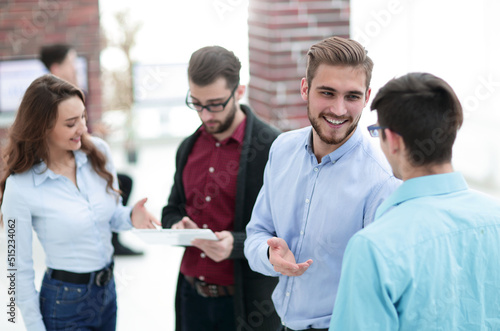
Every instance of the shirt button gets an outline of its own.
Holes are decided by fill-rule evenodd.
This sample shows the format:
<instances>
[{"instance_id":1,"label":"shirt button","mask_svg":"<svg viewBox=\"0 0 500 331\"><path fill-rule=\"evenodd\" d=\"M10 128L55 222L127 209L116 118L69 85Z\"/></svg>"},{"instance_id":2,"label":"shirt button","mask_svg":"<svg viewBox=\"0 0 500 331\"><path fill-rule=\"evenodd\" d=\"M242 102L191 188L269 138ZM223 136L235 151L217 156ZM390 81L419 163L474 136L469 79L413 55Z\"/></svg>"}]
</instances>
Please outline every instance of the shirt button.
<instances>
[{"instance_id":1,"label":"shirt button","mask_svg":"<svg viewBox=\"0 0 500 331\"><path fill-rule=\"evenodd\" d=\"M286 296L290 296L290 292L286 292Z\"/></svg>"},{"instance_id":2,"label":"shirt button","mask_svg":"<svg viewBox=\"0 0 500 331\"><path fill-rule=\"evenodd\" d=\"M313 169L315 170L313 171L318 172L318 168L317 167Z\"/></svg>"},{"instance_id":3,"label":"shirt button","mask_svg":"<svg viewBox=\"0 0 500 331\"><path fill-rule=\"evenodd\" d=\"M206 256L206 254L205 253L201 253L200 256L201 258L205 258Z\"/></svg>"},{"instance_id":4,"label":"shirt button","mask_svg":"<svg viewBox=\"0 0 500 331\"><path fill-rule=\"evenodd\" d=\"M215 146L218 147L220 147L220 143L218 142L216 142Z\"/></svg>"},{"instance_id":5,"label":"shirt button","mask_svg":"<svg viewBox=\"0 0 500 331\"><path fill-rule=\"evenodd\" d=\"M300 231L300 234L303 235L304 233L304 231Z\"/></svg>"},{"instance_id":6,"label":"shirt button","mask_svg":"<svg viewBox=\"0 0 500 331\"><path fill-rule=\"evenodd\" d=\"M214 172L214 168L212 167L210 167L209 170L210 173L213 173Z\"/></svg>"},{"instance_id":7,"label":"shirt button","mask_svg":"<svg viewBox=\"0 0 500 331\"><path fill-rule=\"evenodd\" d=\"M333 162L332 160L332 164L335 164L336 163L335 159Z\"/></svg>"},{"instance_id":8,"label":"shirt button","mask_svg":"<svg viewBox=\"0 0 500 331\"><path fill-rule=\"evenodd\" d=\"M309 199L305 199L305 203L307 204L311 201Z\"/></svg>"},{"instance_id":9,"label":"shirt button","mask_svg":"<svg viewBox=\"0 0 500 331\"><path fill-rule=\"evenodd\" d=\"M206 228L207 230L208 226L207 224L203 224L202 226L205 230Z\"/></svg>"},{"instance_id":10,"label":"shirt button","mask_svg":"<svg viewBox=\"0 0 500 331\"><path fill-rule=\"evenodd\" d=\"M200 276L199 279L199 280L204 281L205 277L204 276Z\"/></svg>"},{"instance_id":11,"label":"shirt button","mask_svg":"<svg viewBox=\"0 0 500 331\"><path fill-rule=\"evenodd\" d=\"M212 201L211 200L211 197L209 196L208 196L204 199L208 202Z\"/></svg>"}]
</instances>

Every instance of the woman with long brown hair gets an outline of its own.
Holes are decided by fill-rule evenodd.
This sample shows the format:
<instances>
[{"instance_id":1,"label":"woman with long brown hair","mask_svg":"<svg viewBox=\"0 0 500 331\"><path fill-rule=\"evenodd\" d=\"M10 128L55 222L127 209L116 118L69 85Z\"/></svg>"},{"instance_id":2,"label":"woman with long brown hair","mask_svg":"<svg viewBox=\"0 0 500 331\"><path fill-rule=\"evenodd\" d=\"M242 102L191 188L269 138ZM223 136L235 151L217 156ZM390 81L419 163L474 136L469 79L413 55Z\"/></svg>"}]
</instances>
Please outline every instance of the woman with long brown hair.
<instances>
[{"instance_id":1,"label":"woman with long brown hair","mask_svg":"<svg viewBox=\"0 0 500 331\"><path fill-rule=\"evenodd\" d=\"M0 180L1 204L4 222L9 235L9 243L15 245L16 259L11 258L9 268L16 270L16 303L22 311L23 319L28 330L60 330L73 329L116 330L116 295L113 274L111 231L119 231L133 228L154 228L153 222L159 225L159 221L144 208L145 199L140 200L133 208L122 206L114 168L107 143L87 133L83 92L71 84L52 75L45 75L33 81L24 95L15 120L9 132L9 142L3 153L5 168ZM39 296L34 285L34 275L32 255L32 229L34 229L45 251L47 268Z\"/></svg>"}]
</instances>

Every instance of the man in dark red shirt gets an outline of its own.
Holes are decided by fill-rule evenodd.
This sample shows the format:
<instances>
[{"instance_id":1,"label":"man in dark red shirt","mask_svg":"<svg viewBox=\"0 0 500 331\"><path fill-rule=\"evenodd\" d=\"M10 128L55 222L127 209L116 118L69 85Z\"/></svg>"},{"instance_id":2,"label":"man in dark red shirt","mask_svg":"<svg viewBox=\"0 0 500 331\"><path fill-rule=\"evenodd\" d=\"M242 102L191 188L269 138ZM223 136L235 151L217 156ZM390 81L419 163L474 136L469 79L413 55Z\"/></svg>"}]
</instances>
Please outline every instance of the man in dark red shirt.
<instances>
[{"instance_id":1,"label":"man in dark red shirt","mask_svg":"<svg viewBox=\"0 0 500 331\"><path fill-rule=\"evenodd\" d=\"M170 196L162 214L163 228L185 229L209 228L215 232L218 241L196 240L185 251L181 264L176 301L177 331L228 330L264 330L275 331L280 323L271 300L271 294L278 280L251 271L243 254L243 244L246 237L245 227L250 218L254 202L262 185L264 168L267 161L269 149L279 132L256 117L248 106L238 104L245 92L245 86L239 84L240 61L233 53L219 46L203 47L192 54L188 67L189 89L186 99L187 106L198 112L202 124L196 132L182 142L177 152L174 182Z\"/></svg>"}]
</instances>

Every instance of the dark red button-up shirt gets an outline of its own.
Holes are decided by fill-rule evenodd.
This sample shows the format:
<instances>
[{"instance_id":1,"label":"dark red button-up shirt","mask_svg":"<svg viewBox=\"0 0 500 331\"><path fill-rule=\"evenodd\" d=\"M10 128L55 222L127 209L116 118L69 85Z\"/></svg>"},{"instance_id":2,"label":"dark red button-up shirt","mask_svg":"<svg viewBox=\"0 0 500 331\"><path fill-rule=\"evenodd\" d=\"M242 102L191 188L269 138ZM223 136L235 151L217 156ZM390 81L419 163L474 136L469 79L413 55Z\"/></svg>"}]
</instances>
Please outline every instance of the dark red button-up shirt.
<instances>
[{"instance_id":1,"label":"dark red button-up shirt","mask_svg":"<svg viewBox=\"0 0 500 331\"><path fill-rule=\"evenodd\" d=\"M234 225L236 186L241 148L245 133L246 123L246 118L236 129L231 137L219 142L210 134L205 131L203 127L198 130L199 137L195 143L183 171L183 181L186 198L186 211L189 217L201 228L207 228L216 232L226 230L232 232ZM187 247L185 251L181 265L181 273L185 275L195 277L208 283L227 286L234 284L234 276L233 261L228 259L217 263L204 254L200 249L193 247Z\"/></svg>"}]
</instances>

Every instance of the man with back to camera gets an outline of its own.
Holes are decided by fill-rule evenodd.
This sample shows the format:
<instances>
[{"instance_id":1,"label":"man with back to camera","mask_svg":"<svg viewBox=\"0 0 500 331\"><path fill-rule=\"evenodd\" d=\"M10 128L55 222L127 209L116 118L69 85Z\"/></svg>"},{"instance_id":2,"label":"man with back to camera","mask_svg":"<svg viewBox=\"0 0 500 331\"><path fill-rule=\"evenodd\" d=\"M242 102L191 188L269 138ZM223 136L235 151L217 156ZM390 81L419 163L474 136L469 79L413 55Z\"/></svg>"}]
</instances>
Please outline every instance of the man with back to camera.
<instances>
[{"instance_id":1,"label":"man with back to camera","mask_svg":"<svg viewBox=\"0 0 500 331\"><path fill-rule=\"evenodd\" d=\"M245 227L249 220L254 203L262 184L263 173L272 141L278 136L279 132L256 117L248 106L239 103L245 93L245 86L239 84L241 63L233 53L219 46L202 47L191 55L188 67L189 90L186 99L187 106L198 112L202 125L178 147L176 161L176 171L170 196L162 214L163 228L184 229L208 228L214 231L220 241L196 240L186 249L181 264L176 297L176 331L228 330L247 331L253 330L275 331L280 324L271 300L271 294L277 282L274 278L264 276L251 271L243 254L243 244L246 237Z\"/></svg>"},{"instance_id":2,"label":"man with back to camera","mask_svg":"<svg viewBox=\"0 0 500 331\"><path fill-rule=\"evenodd\" d=\"M43 46L40 50L39 59L45 66L50 73L69 82L75 86L79 87L76 62L78 56L76 50L70 45L62 43L57 43ZM127 205L132 188L133 181L131 177L122 173L117 174L120 189L122 192L122 199L123 205ZM114 250L114 255L122 255L127 256L142 255L142 252L135 251L124 245L120 242L118 233L112 231L112 243ZM107 130L100 122L96 124L93 130L89 126L89 131L94 135L104 138Z\"/></svg>"},{"instance_id":3,"label":"man with back to camera","mask_svg":"<svg viewBox=\"0 0 500 331\"><path fill-rule=\"evenodd\" d=\"M452 88L442 79L427 73L411 73L390 81L379 91L370 108L378 113L378 123L368 127L372 135L380 138L380 144L396 176L405 182L376 210L376 223L352 237L346 250L339 289L331 323L332 330L500 330L500 269L497 256L500 251L500 203L484 195L469 189L462 175L454 170L451 163L453 144L463 121L462 107Z\"/></svg>"},{"instance_id":4,"label":"man with back to camera","mask_svg":"<svg viewBox=\"0 0 500 331\"><path fill-rule=\"evenodd\" d=\"M357 231L372 222L377 206L401 183L390 173L390 168L380 151L376 150L357 127L363 109L368 101L371 91L369 87L373 63L362 46L355 41L333 36L314 45L309 49L306 76L301 83L301 96L307 103L308 116L312 126L282 134L272 145L264 177L264 184L255 205L251 220L247 227L247 239L245 243L245 254L252 269L269 276L279 276L279 282L273 294L273 301L283 324L282 330L326 330L329 325L339 279L343 253L348 240Z\"/></svg>"}]
</instances>

